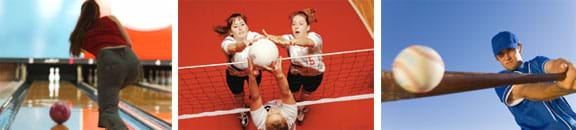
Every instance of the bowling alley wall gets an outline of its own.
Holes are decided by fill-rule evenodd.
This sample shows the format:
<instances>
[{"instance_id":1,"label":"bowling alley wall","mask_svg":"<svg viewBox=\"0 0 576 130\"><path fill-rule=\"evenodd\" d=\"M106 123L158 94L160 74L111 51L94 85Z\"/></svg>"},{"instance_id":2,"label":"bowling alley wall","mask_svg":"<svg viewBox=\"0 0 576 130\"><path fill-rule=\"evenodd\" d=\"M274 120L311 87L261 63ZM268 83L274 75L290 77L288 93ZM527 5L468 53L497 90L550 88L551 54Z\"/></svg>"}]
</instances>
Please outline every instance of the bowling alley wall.
<instances>
[{"instance_id":1,"label":"bowling alley wall","mask_svg":"<svg viewBox=\"0 0 576 130\"><path fill-rule=\"evenodd\" d=\"M15 64L0 64L0 81L10 81L15 79L17 65Z\"/></svg>"}]
</instances>

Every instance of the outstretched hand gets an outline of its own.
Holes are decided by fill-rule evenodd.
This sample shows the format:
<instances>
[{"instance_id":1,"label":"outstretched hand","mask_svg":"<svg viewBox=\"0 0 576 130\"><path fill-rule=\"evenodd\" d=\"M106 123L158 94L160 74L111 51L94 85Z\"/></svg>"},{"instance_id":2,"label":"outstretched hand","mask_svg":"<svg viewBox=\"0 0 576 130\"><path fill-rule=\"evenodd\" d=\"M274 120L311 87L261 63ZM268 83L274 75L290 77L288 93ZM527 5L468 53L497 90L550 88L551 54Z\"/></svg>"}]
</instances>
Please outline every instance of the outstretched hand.
<instances>
[{"instance_id":1,"label":"outstretched hand","mask_svg":"<svg viewBox=\"0 0 576 130\"><path fill-rule=\"evenodd\" d=\"M265 36L266 38L267 36L267 38L271 36L271 35L268 34L265 30L266 29L262 29L262 31Z\"/></svg>"},{"instance_id":2,"label":"outstretched hand","mask_svg":"<svg viewBox=\"0 0 576 130\"><path fill-rule=\"evenodd\" d=\"M268 34L265 30L266 29L262 29L263 34L265 35L267 39L271 40L273 42L282 46L291 45L291 42L286 40L283 38L279 36L276 36Z\"/></svg>"},{"instance_id":3,"label":"outstretched hand","mask_svg":"<svg viewBox=\"0 0 576 130\"><path fill-rule=\"evenodd\" d=\"M254 45L252 44L259 40L264 39L264 37L257 37L259 38L255 38L251 40L248 40L248 44L249 46Z\"/></svg>"},{"instance_id":4,"label":"outstretched hand","mask_svg":"<svg viewBox=\"0 0 576 130\"><path fill-rule=\"evenodd\" d=\"M279 76L283 74L282 71L282 61L281 57L278 57L275 61L271 61L273 62L268 66L261 67L263 68L267 71L269 71L275 76Z\"/></svg>"},{"instance_id":5,"label":"outstretched hand","mask_svg":"<svg viewBox=\"0 0 576 130\"><path fill-rule=\"evenodd\" d=\"M259 72L254 69L254 65L251 57L246 58L248 59L248 69L247 67L248 71L248 76L251 77L255 77L255 75L259 74L257 73Z\"/></svg>"}]
</instances>

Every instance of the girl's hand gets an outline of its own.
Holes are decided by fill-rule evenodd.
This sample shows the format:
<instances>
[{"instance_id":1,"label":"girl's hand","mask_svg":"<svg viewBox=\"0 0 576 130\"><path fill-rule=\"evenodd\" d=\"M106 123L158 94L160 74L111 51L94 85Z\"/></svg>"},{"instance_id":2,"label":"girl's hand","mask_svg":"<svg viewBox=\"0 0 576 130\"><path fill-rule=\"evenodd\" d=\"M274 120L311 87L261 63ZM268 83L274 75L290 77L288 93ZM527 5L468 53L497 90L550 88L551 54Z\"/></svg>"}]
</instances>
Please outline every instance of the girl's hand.
<instances>
[{"instance_id":1,"label":"girl's hand","mask_svg":"<svg viewBox=\"0 0 576 130\"><path fill-rule=\"evenodd\" d=\"M247 67L248 71L248 76L251 77L255 77L255 75L258 75L258 71L255 70L254 68L255 68L251 57L246 58L248 59L248 69Z\"/></svg>"},{"instance_id":2,"label":"girl's hand","mask_svg":"<svg viewBox=\"0 0 576 130\"><path fill-rule=\"evenodd\" d=\"M253 40L248 40L246 41L248 46L254 45L253 44L253 43L259 40L264 39L263 37L258 37L260 38L251 39Z\"/></svg>"},{"instance_id":3,"label":"girl's hand","mask_svg":"<svg viewBox=\"0 0 576 130\"><path fill-rule=\"evenodd\" d=\"M265 35L267 39L271 40L273 42L282 46L290 45L290 41L288 41L283 38L279 36L269 35L263 28L262 30L263 34Z\"/></svg>"},{"instance_id":4,"label":"girl's hand","mask_svg":"<svg viewBox=\"0 0 576 130\"><path fill-rule=\"evenodd\" d=\"M263 68L268 71L269 71L276 77L283 76L282 69L282 61L281 57L279 57L268 66L261 67Z\"/></svg>"},{"instance_id":5,"label":"girl's hand","mask_svg":"<svg viewBox=\"0 0 576 130\"><path fill-rule=\"evenodd\" d=\"M266 29L262 29L262 31L265 36L265 37L269 38L271 35L268 34L265 30Z\"/></svg>"}]
</instances>

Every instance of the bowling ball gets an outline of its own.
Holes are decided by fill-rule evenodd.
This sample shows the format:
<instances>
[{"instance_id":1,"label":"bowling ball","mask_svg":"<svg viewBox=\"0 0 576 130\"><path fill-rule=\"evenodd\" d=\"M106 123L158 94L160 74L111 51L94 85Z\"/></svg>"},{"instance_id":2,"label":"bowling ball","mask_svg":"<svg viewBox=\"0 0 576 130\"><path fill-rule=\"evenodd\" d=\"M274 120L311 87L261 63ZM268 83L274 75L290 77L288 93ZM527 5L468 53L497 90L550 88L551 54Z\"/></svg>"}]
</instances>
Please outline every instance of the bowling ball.
<instances>
[{"instance_id":1,"label":"bowling ball","mask_svg":"<svg viewBox=\"0 0 576 130\"><path fill-rule=\"evenodd\" d=\"M61 124L65 122L70 118L71 112L70 108L68 106L61 102L57 102L53 104L50 109L50 116L52 120L59 124Z\"/></svg>"}]
</instances>

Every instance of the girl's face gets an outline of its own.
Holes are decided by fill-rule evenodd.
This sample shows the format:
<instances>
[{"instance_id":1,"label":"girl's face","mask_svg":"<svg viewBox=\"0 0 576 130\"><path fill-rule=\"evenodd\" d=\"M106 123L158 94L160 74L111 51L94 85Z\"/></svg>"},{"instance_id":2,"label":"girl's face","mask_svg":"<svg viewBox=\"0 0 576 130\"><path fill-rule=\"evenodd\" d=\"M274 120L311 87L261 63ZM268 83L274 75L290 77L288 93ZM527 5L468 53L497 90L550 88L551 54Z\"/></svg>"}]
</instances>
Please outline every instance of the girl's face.
<instances>
[{"instance_id":1,"label":"girl's face","mask_svg":"<svg viewBox=\"0 0 576 130\"><path fill-rule=\"evenodd\" d=\"M245 22L241 17L235 17L231 26L231 34L236 38L246 38L247 36L248 31L248 27Z\"/></svg>"},{"instance_id":2,"label":"girl's face","mask_svg":"<svg viewBox=\"0 0 576 130\"><path fill-rule=\"evenodd\" d=\"M304 15L297 15L292 18L292 31L293 35L297 38L302 37L306 37L310 28L311 27L307 24L306 19Z\"/></svg>"}]
</instances>

